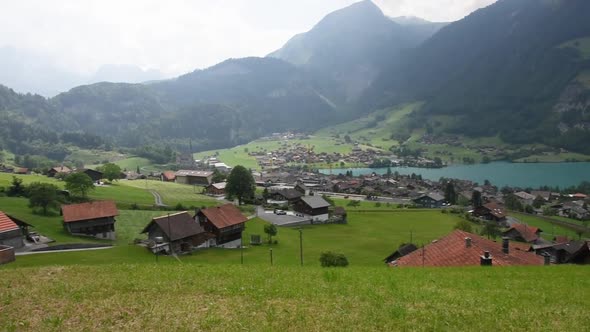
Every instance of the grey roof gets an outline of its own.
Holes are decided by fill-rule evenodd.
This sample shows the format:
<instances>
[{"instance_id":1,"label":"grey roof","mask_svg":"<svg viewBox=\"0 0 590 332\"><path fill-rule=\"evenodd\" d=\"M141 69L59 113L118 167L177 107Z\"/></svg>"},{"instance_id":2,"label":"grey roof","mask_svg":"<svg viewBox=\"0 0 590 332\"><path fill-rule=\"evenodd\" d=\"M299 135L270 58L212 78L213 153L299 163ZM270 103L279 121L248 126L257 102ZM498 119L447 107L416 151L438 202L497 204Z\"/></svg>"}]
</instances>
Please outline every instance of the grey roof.
<instances>
[{"instance_id":1,"label":"grey roof","mask_svg":"<svg viewBox=\"0 0 590 332\"><path fill-rule=\"evenodd\" d=\"M328 207L330 206L330 204L320 196L306 196L301 198L303 202L311 208L314 209Z\"/></svg>"},{"instance_id":2,"label":"grey roof","mask_svg":"<svg viewBox=\"0 0 590 332\"><path fill-rule=\"evenodd\" d=\"M176 172L176 176L183 176L202 177L208 177L214 174L210 171L206 171L186 170L180 170Z\"/></svg>"}]
</instances>

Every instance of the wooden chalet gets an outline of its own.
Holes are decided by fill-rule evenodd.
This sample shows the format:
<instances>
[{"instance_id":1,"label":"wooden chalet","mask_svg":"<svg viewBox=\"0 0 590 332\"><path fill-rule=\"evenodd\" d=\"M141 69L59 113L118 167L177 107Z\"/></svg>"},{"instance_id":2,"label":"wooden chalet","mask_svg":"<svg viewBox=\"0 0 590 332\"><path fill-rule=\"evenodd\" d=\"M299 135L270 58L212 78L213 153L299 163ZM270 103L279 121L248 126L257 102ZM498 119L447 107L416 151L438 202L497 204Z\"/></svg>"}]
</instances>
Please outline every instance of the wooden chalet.
<instances>
[{"instance_id":1,"label":"wooden chalet","mask_svg":"<svg viewBox=\"0 0 590 332\"><path fill-rule=\"evenodd\" d=\"M550 257L551 263L558 264L590 264L590 242L583 240L578 241L569 241L557 243L533 245L530 250L535 252L538 255Z\"/></svg>"},{"instance_id":2,"label":"wooden chalet","mask_svg":"<svg viewBox=\"0 0 590 332\"><path fill-rule=\"evenodd\" d=\"M225 195L225 190L227 183L225 182L221 182L219 183L214 183L206 187L205 190L207 194L215 196L221 196Z\"/></svg>"},{"instance_id":3,"label":"wooden chalet","mask_svg":"<svg viewBox=\"0 0 590 332\"><path fill-rule=\"evenodd\" d=\"M153 218L147 226L143 230L141 234L148 233L148 238L155 244L149 249L154 253L164 252L169 254L174 253L185 253L192 252L194 249L204 245L209 240L215 236L207 232L201 224L195 221L188 212L180 212L172 214ZM163 243L156 243L161 236Z\"/></svg>"},{"instance_id":4,"label":"wooden chalet","mask_svg":"<svg viewBox=\"0 0 590 332\"><path fill-rule=\"evenodd\" d=\"M444 198L445 197L437 193L430 193L428 194L422 195L414 199L413 198L414 205L415 204L420 207L427 208L441 208L445 202Z\"/></svg>"},{"instance_id":5,"label":"wooden chalet","mask_svg":"<svg viewBox=\"0 0 590 332\"><path fill-rule=\"evenodd\" d=\"M185 170L180 170L175 173L175 181L180 184L197 185L202 185L206 186L212 183L213 172L209 171Z\"/></svg>"},{"instance_id":6,"label":"wooden chalet","mask_svg":"<svg viewBox=\"0 0 590 332\"><path fill-rule=\"evenodd\" d=\"M91 169L81 169L77 171L87 175L91 178L93 182L99 182L103 177L103 173L99 171Z\"/></svg>"},{"instance_id":7,"label":"wooden chalet","mask_svg":"<svg viewBox=\"0 0 590 332\"><path fill-rule=\"evenodd\" d=\"M311 216L312 221L325 221L329 219L329 210L330 204L320 196L306 196L300 198L294 205L294 210L301 213Z\"/></svg>"},{"instance_id":8,"label":"wooden chalet","mask_svg":"<svg viewBox=\"0 0 590 332\"><path fill-rule=\"evenodd\" d=\"M47 173L47 176L50 177L54 177L58 174L61 174L68 175L72 173L72 170L69 168L65 166L59 166L51 168Z\"/></svg>"},{"instance_id":9,"label":"wooden chalet","mask_svg":"<svg viewBox=\"0 0 590 332\"><path fill-rule=\"evenodd\" d=\"M116 236L115 229L115 218L118 214L118 210L114 201L96 201L94 202L84 203L78 204L62 205L61 212L63 219L64 228L72 235L79 235L95 237L101 239L107 239L114 240Z\"/></svg>"},{"instance_id":10,"label":"wooden chalet","mask_svg":"<svg viewBox=\"0 0 590 332\"><path fill-rule=\"evenodd\" d=\"M503 232L503 236L507 237L512 240L520 242L533 243L537 243L540 239L540 234L542 230L536 227L532 227L525 224L513 223L509 229Z\"/></svg>"},{"instance_id":11,"label":"wooden chalet","mask_svg":"<svg viewBox=\"0 0 590 332\"><path fill-rule=\"evenodd\" d=\"M215 237L209 240L209 246L232 248L240 247L242 243L242 233L245 227L245 224L248 218L242 214L238 208L232 204L226 204L221 206L206 208L196 212L195 219L206 231L213 234Z\"/></svg>"},{"instance_id":12,"label":"wooden chalet","mask_svg":"<svg viewBox=\"0 0 590 332\"><path fill-rule=\"evenodd\" d=\"M526 265L544 265L544 258L519 247L510 248L511 245L508 240L498 243L475 234L470 233L459 230L456 230L446 236L393 261L389 265L393 267L440 267L463 266L503 266Z\"/></svg>"},{"instance_id":13,"label":"wooden chalet","mask_svg":"<svg viewBox=\"0 0 590 332\"><path fill-rule=\"evenodd\" d=\"M15 173L13 174L22 174L20 175L30 174L30 170L28 168L24 168L20 167L21 168L15 168L13 172Z\"/></svg>"},{"instance_id":14,"label":"wooden chalet","mask_svg":"<svg viewBox=\"0 0 590 332\"><path fill-rule=\"evenodd\" d=\"M506 211L504 207L495 202L490 202L481 206L474 208L472 214L477 217L487 220L499 222L504 222L507 216Z\"/></svg>"},{"instance_id":15,"label":"wooden chalet","mask_svg":"<svg viewBox=\"0 0 590 332\"><path fill-rule=\"evenodd\" d=\"M275 201L285 201L289 203L290 204L292 204L298 201L303 195L302 193L295 189L290 188L292 189L271 189L269 193L269 199Z\"/></svg>"}]
</instances>

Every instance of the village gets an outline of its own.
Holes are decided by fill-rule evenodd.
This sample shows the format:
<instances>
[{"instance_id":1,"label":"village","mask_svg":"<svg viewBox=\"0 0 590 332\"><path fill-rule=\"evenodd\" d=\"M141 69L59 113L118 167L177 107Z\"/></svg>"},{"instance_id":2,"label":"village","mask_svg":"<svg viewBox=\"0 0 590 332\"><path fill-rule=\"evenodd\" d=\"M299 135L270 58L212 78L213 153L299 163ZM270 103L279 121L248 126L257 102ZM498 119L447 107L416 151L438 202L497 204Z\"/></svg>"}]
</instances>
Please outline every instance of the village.
<instances>
[{"instance_id":1,"label":"village","mask_svg":"<svg viewBox=\"0 0 590 332\"><path fill-rule=\"evenodd\" d=\"M244 213L238 201L230 199L227 180L234 169L214 156L201 160L195 160L185 169L143 175L136 172L120 172L121 181L135 181L143 179L199 188L199 193L216 199L220 202L214 206L182 211L169 211L146 221L140 233L145 238L136 240L135 245L143 247L155 255L184 255L210 248L241 249L262 244L262 234L251 234L247 239L243 233L249 220L256 217L274 227L299 228L311 225L347 224L350 213L369 212L381 207L389 211L419 211L430 210L459 216L455 230L429 244L404 243L382 261L392 267L415 266L518 265L541 265L571 263L590 264L590 247L587 239L589 214L588 207L589 197L581 193L565 194L557 192L511 188L498 188L487 181L482 184L456 179L425 180L419 175L402 175L395 173L354 176L350 173L329 175L276 165L267 169L247 171L257 189L245 202L254 208L248 213ZM93 200L85 202L61 205L62 227L69 235L113 241L117 238L118 203L113 200ZM81 247L53 245L50 239L34 230L33 221L20 219L0 211L0 262L7 263L16 260L20 255L59 249L66 250ZM70 169L64 166L56 166L46 173L47 178L67 179L70 174L85 174L96 185L102 185L104 177L101 172L90 169ZM529 214L577 234L579 238L558 235L547 237L549 230L529 225L519 219ZM302 157L309 158L304 147L299 147ZM12 173L26 176L27 171L18 169ZM107 247L109 243L89 245ZM437 258L442 252L448 260ZM472 229L480 229L477 235ZM296 154L288 154L293 159Z\"/></svg>"}]
</instances>

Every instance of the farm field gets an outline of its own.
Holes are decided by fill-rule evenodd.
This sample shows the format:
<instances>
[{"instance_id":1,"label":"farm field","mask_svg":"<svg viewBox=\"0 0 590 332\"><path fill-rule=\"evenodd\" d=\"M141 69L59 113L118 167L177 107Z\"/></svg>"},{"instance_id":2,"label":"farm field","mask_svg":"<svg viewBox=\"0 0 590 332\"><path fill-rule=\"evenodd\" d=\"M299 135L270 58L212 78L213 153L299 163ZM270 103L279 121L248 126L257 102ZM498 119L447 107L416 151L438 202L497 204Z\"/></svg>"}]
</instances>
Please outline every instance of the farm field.
<instances>
[{"instance_id":1,"label":"farm field","mask_svg":"<svg viewBox=\"0 0 590 332\"><path fill-rule=\"evenodd\" d=\"M135 180L133 181L120 181L120 184L129 188L140 189L144 191L156 191L162 198L163 203L170 206L174 206L179 203L186 207L194 206L195 207L218 205L220 204L219 200L202 194L204 188L201 186L194 186L154 180ZM152 196L152 203L154 201Z\"/></svg>"},{"instance_id":2,"label":"farm field","mask_svg":"<svg viewBox=\"0 0 590 332\"><path fill-rule=\"evenodd\" d=\"M537 331L584 331L590 329L587 313L590 284L587 266L573 266L486 268L425 268L391 269L380 267L329 268L288 266L279 267L238 265L226 266L188 264L160 260L159 264L154 261L145 261L141 263L17 268L1 267L0 287L1 291L0 329L4 331L45 330L73 330L136 331L160 330L163 323L168 330L197 330L220 331L248 330L317 331L335 330L382 331L404 330L421 331L447 330L454 331L532 330Z\"/></svg>"}]
</instances>

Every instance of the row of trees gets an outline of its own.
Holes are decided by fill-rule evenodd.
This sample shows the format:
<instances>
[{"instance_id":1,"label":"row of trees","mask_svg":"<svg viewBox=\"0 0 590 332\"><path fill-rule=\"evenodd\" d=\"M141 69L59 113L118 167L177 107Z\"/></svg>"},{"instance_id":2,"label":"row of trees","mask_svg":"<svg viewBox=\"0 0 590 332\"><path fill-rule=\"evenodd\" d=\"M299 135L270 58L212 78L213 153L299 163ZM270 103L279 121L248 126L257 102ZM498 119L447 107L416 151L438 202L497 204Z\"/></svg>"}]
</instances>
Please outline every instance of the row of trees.
<instances>
[{"instance_id":1,"label":"row of trees","mask_svg":"<svg viewBox=\"0 0 590 332\"><path fill-rule=\"evenodd\" d=\"M55 185L50 183L34 182L28 185L24 185L22 179L17 177L13 177L11 184L5 191L6 195L13 197L25 197L29 199L29 206L36 212L46 215L50 214L51 210L57 208L60 203L67 203L71 201L85 201L89 192L94 189L94 185L92 179L87 175L83 173L74 173L69 175L64 179L66 191L61 190Z\"/></svg>"}]
</instances>

